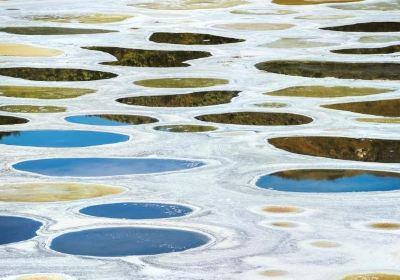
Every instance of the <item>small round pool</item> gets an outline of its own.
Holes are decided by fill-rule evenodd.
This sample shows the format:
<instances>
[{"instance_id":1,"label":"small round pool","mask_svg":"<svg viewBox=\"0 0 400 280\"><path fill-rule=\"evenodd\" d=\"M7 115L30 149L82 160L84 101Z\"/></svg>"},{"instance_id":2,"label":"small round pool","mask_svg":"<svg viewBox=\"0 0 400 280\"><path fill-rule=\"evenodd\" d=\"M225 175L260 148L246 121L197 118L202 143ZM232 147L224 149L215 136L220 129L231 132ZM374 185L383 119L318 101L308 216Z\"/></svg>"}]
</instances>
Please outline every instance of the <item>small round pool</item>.
<instances>
[{"instance_id":1,"label":"small round pool","mask_svg":"<svg viewBox=\"0 0 400 280\"><path fill-rule=\"evenodd\" d=\"M10 216L0 216L0 245L17 242L28 240L36 236L36 232L39 230L42 225L42 223L32 219L22 217Z\"/></svg>"},{"instance_id":2,"label":"small round pool","mask_svg":"<svg viewBox=\"0 0 400 280\"><path fill-rule=\"evenodd\" d=\"M92 125L105 126L120 126L135 125L153 123L158 122L158 120L154 118L146 116L134 115L127 115L105 114L100 114L96 115L84 115L70 116L65 118L66 121L73 123Z\"/></svg>"},{"instance_id":3,"label":"small round pool","mask_svg":"<svg viewBox=\"0 0 400 280\"><path fill-rule=\"evenodd\" d=\"M123 219L153 219L168 218L179 217L184 216L192 212L191 208L185 206L174 204L152 203L143 203L126 202L122 203L118 203L106 204L95 205L83 208L79 211L80 213L92 216L101 217Z\"/></svg>"},{"instance_id":4,"label":"small round pool","mask_svg":"<svg viewBox=\"0 0 400 280\"><path fill-rule=\"evenodd\" d=\"M148 158L50 158L48 159L43 159L23 161L13 165L13 168L23 171L49 176L93 177L142 174L168 172L189 169L203 166L204 162L198 161L168 159Z\"/></svg>"},{"instance_id":5,"label":"small round pool","mask_svg":"<svg viewBox=\"0 0 400 280\"><path fill-rule=\"evenodd\" d=\"M129 140L129 136L115 133L91 131L77 130L28 130L26 131L20 131L0 132L0 144L20 146L41 147L64 148L85 147L108 144L123 142Z\"/></svg>"},{"instance_id":6,"label":"small round pool","mask_svg":"<svg viewBox=\"0 0 400 280\"><path fill-rule=\"evenodd\" d=\"M103 257L117 257L137 255L152 255L183 251L205 245L210 239L206 235L193 231L164 228L138 227L105 227L71 232L60 235L53 239L50 245L50 249L66 254L90 256Z\"/></svg>"},{"instance_id":7,"label":"small round pool","mask_svg":"<svg viewBox=\"0 0 400 280\"><path fill-rule=\"evenodd\" d=\"M262 176L257 180L256 185L261 188L281 191L294 192L321 193L354 192L387 191L391 191L400 189L400 173L386 172L365 170L319 169L306 169L302 170L294 170L282 171Z\"/></svg>"}]
</instances>

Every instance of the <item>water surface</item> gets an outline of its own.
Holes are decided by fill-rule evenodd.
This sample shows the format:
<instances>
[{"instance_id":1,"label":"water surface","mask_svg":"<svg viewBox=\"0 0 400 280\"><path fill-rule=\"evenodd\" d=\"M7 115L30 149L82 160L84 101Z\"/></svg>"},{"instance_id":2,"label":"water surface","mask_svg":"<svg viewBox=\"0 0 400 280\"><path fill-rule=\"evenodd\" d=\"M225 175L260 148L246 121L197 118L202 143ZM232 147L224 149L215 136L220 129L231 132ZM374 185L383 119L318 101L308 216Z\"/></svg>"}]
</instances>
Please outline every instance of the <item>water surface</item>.
<instances>
[{"instance_id":1,"label":"water surface","mask_svg":"<svg viewBox=\"0 0 400 280\"><path fill-rule=\"evenodd\" d=\"M65 120L72 123L87 124L87 125L110 126L120 126L135 125L153 123L158 122L158 120L154 118L146 116L132 115L128 115L106 114L101 114L97 115L81 115L66 117Z\"/></svg>"},{"instance_id":2,"label":"water surface","mask_svg":"<svg viewBox=\"0 0 400 280\"><path fill-rule=\"evenodd\" d=\"M32 238L36 236L36 233L43 224L32 219L20 217L12 216L0 216L0 245L27 240Z\"/></svg>"}]
</instances>

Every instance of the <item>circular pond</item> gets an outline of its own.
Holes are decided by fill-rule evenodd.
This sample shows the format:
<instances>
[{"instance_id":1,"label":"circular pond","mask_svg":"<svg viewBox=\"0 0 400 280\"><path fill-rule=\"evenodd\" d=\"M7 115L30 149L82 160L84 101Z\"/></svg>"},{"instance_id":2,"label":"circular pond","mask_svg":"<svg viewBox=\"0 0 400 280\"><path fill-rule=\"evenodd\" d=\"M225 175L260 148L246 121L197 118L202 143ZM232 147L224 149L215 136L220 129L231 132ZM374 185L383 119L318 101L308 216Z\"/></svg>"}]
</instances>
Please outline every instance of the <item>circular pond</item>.
<instances>
[{"instance_id":1,"label":"circular pond","mask_svg":"<svg viewBox=\"0 0 400 280\"><path fill-rule=\"evenodd\" d=\"M102 132L89 131L71 130L30 130L26 131L22 131L0 132L0 144L20 146L61 148L70 147L84 147L108 144L123 142L129 140L129 136L121 134Z\"/></svg>"},{"instance_id":2,"label":"circular pond","mask_svg":"<svg viewBox=\"0 0 400 280\"><path fill-rule=\"evenodd\" d=\"M192 212L191 208L185 206L174 204L152 203L141 203L125 202L123 203L119 203L105 204L95 205L83 208L79 211L80 213L92 216L122 219L154 219L167 218L178 217L186 215Z\"/></svg>"},{"instance_id":3,"label":"circular pond","mask_svg":"<svg viewBox=\"0 0 400 280\"><path fill-rule=\"evenodd\" d=\"M136 255L152 255L165 253L178 252L201 246L207 243L209 239L206 235L191 231L174 229L160 228L132 227L109 227L103 228L90 229L63 234L53 239L50 248L56 251L67 254L91 256L104 257L116 257Z\"/></svg>"},{"instance_id":4,"label":"circular pond","mask_svg":"<svg viewBox=\"0 0 400 280\"><path fill-rule=\"evenodd\" d=\"M281 191L294 192L322 193L343 192L357 192L380 191L390 191L400 189L400 173L396 173L364 170L350 170L308 169L296 170L282 171L262 176L257 180L256 185L261 188Z\"/></svg>"},{"instance_id":5,"label":"circular pond","mask_svg":"<svg viewBox=\"0 0 400 280\"><path fill-rule=\"evenodd\" d=\"M132 115L128 115L106 114L101 114L97 115L85 115L71 116L64 119L67 121L73 123L92 125L107 126L119 126L134 125L152 123L158 122L158 120L154 118L146 116Z\"/></svg>"},{"instance_id":6,"label":"circular pond","mask_svg":"<svg viewBox=\"0 0 400 280\"><path fill-rule=\"evenodd\" d=\"M27 240L32 238L36 236L36 233L43 224L32 219L20 217L12 216L0 216L0 245Z\"/></svg>"},{"instance_id":7,"label":"circular pond","mask_svg":"<svg viewBox=\"0 0 400 280\"><path fill-rule=\"evenodd\" d=\"M26 119L17 117L9 116L0 116L0 125L7 125L22 124L30 122Z\"/></svg>"},{"instance_id":8,"label":"circular pond","mask_svg":"<svg viewBox=\"0 0 400 280\"><path fill-rule=\"evenodd\" d=\"M180 160L170 159L144 158L50 158L48 159L43 159L23 161L15 164L12 166L17 170L35 173L48 176L62 176L85 177L113 176L122 175L144 174L175 171L196 168L204 165L204 163L199 161Z\"/></svg>"}]
</instances>

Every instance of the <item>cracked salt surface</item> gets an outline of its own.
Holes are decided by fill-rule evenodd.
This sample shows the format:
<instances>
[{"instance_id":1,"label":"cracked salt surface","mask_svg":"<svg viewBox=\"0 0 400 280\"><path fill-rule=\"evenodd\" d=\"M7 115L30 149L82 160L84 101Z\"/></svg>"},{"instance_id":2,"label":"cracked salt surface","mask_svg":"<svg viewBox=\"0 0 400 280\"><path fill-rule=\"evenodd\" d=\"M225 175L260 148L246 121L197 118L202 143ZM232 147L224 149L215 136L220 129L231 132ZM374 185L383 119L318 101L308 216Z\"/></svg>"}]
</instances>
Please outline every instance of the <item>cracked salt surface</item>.
<instances>
[{"instance_id":1,"label":"cracked salt surface","mask_svg":"<svg viewBox=\"0 0 400 280\"><path fill-rule=\"evenodd\" d=\"M28 21L27 16L106 13L133 15L123 22L105 24L46 23L46 26L106 29L120 31L104 34L43 37L0 33L0 42L36 45L63 51L62 55L50 58L0 57L0 67L42 67L88 69L116 73L118 77L103 80L74 82L54 82L32 81L1 76L1 85L74 87L97 89L96 93L65 100L42 100L1 97L2 104L50 105L68 107L68 112L53 114L24 113L30 122L22 126L27 129L77 129L78 125L63 121L66 116L97 114L130 114L151 116L160 120L158 124L106 127L84 126L88 130L129 134L133 140L108 146L67 149L1 146L2 163L0 173L2 183L23 183L33 181L54 182L54 177L49 178L13 170L11 164L18 161L55 157L154 157L192 159L208 162L203 168L161 174L91 178L63 178L63 181L121 186L128 190L124 193L109 197L67 202L37 203L1 202L0 214L24 216L42 221L44 225L33 240L0 246L0 278L15 279L17 274L43 273L68 275L73 279L225 279L256 280L269 278L259 272L286 271L279 279L312 280L340 280L346 275L377 272L398 273L400 257L400 234L366 228L369 223L400 220L399 192L337 193L308 194L279 192L256 188L255 181L258 176L287 169L318 168L362 169L399 172L400 164L347 161L291 154L275 148L266 142L266 138L306 135L399 139L397 126L386 124L373 125L354 121L354 114L320 108L328 101L317 98L300 98L268 96L263 93L296 86L338 86L388 88L394 91L362 98L365 100L388 99L398 97L400 86L398 81L364 80L294 77L258 71L253 65L263 61L283 59L343 61L350 62L398 62L398 56L390 55L351 56L330 53L332 47L310 48L278 48L257 47L285 38L323 38L325 43L340 44L340 48L369 47L357 41L362 37L376 35L369 33L350 33L327 31L318 28L364 22L398 20L398 11L356 11L331 9L328 5L287 6L275 5L263 0L231 1L243 5L234 7L228 4L216 9L177 10L147 9L137 0L112 2L101 0L82 3L77 0L0 1L0 17L2 26L38 26L38 22ZM183 252L150 256L101 259L59 255L46 247L52 236L85 228L99 228L116 226L149 226L183 228L209 234L213 239L207 246ZM173 108L129 107L113 101L117 98L146 95L187 93L188 89L166 88L148 88L135 85L136 80L187 77L229 79L229 83L207 88L207 90L242 90L241 95L230 103L201 108ZM235 126L215 124L219 131L200 133L170 133L154 130L154 126L168 124L201 124L194 116L237 111L276 112L276 108L253 107L253 103L280 102L290 105L279 111L310 116L315 121L306 126ZM185 68L137 68L103 65L105 53L81 49L82 46L105 45L127 48L178 50L199 50L211 52L213 57L191 61L192 66ZM146 201L150 198L154 202L183 204L198 208L193 215L177 219L142 221L114 220L82 216L75 210L89 205L114 202ZM204 33L247 40L236 44L197 46L158 44L147 41L152 32L172 32ZM295 24L291 29L266 31L216 29L212 26L239 22L250 23ZM303 214L292 216L262 215L251 210L270 205L286 205L308 210ZM273 15L231 14L230 10L280 10L285 9L298 13ZM332 250L302 246L316 240L331 240L342 246ZM297 17L334 14L357 17L344 19L301 19ZM297 223L299 227L290 229L270 227L274 221ZM353 96L329 99L333 103L356 102L360 97ZM14 126L3 126L4 131L11 131Z\"/></svg>"}]
</instances>

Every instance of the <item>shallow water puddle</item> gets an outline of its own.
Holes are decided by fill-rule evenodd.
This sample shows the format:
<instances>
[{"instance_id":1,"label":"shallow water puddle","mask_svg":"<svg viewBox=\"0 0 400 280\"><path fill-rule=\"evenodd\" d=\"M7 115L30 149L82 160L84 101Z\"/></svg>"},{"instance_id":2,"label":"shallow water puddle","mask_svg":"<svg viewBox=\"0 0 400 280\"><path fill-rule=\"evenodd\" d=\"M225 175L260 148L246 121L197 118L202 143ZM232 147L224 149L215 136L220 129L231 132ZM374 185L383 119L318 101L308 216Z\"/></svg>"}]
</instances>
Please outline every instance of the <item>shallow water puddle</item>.
<instances>
[{"instance_id":1,"label":"shallow water puddle","mask_svg":"<svg viewBox=\"0 0 400 280\"><path fill-rule=\"evenodd\" d=\"M5 106L0 106L0 111L10 112L19 113L54 113L65 112L66 108L65 107L51 106L47 106L27 105L3 105Z\"/></svg>"},{"instance_id":2,"label":"shallow water puddle","mask_svg":"<svg viewBox=\"0 0 400 280\"><path fill-rule=\"evenodd\" d=\"M285 221L277 221L269 223L270 226L280 228L296 228L300 226L297 223Z\"/></svg>"},{"instance_id":3,"label":"shallow water puddle","mask_svg":"<svg viewBox=\"0 0 400 280\"><path fill-rule=\"evenodd\" d=\"M127 48L107 47L84 47L84 49L106 52L114 56L118 60L111 62L104 62L100 64L109 65L127 66L138 67L186 67L191 65L185 62L185 61L209 57L211 56L211 53L203 51L178 51L156 50L132 49Z\"/></svg>"},{"instance_id":4,"label":"shallow water puddle","mask_svg":"<svg viewBox=\"0 0 400 280\"><path fill-rule=\"evenodd\" d=\"M279 90L265 93L266 95L277 96L305 97L326 98L336 97L357 96L363 96L389 92L392 91L388 89L376 88L361 88L338 86L333 86L329 87L325 86L298 86L296 87L292 87L286 88Z\"/></svg>"},{"instance_id":5,"label":"shallow water puddle","mask_svg":"<svg viewBox=\"0 0 400 280\"><path fill-rule=\"evenodd\" d=\"M134 84L140 86L156 88L193 88L208 87L220 85L224 85L229 83L229 81L225 79L207 78L162 78L158 79L151 79L135 81Z\"/></svg>"},{"instance_id":6,"label":"shallow water puddle","mask_svg":"<svg viewBox=\"0 0 400 280\"><path fill-rule=\"evenodd\" d=\"M268 72L287 75L320 78L331 77L343 79L383 80L400 80L400 63L360 63L325 61L277 60L264 62L255 65L257 69Z\"/></svg>"},{"instance_id":7,"label":"shallow water puddle","mask_svg":"<svg viewBox=\"0 0 400 280\"><path fill-rule=\"evenodd\" d=\"M355 17L352 15L306 15L304 16L300 16L296 17L296 19L300 19L315 20L334 20L351 18Z\"/></svg>"},{"instance_id":8,"label":"shallow water puddle","mask_svg":"<svg viewBox=\"0 0 400 280\"><path fill-rule=\"evenodd\" d=\"M306 124L312 122L312 119L306 116L288 113L254 112L230 112L232 113L227 113L204 115L198 116L195 118L202 121L211 122L228 124L247 125L299 125Z\"/></svg>"},{"instance_id":9,"label":"shallow water puddle","mask_svg":"<svg viewBox=\"0 0 400 280\"><path fill-rule=\"evenodd\" d=\"M0 56L8 56L31 57L49 57L58 56L62 54L63 52L59 50L48 48L46 48L35 46L24 44L16 44L4 43L0 43Z\"/></svg>"},{"instance_id":10,"label":"shallow water puddle","mask_svg":"<svg viewBox=\"0 0 400 280\"><path fill-rule=\"evenodd\" d=\"M166 10L186 10L207 9L228 8L249 3L248 1L242 0L206 0L208 1L200 0L180 0L176 1L166 0L168 1L157 2L143 3L132 5L133 6L145 8L149 9Z\"/></svg>"},{"instance_id":11,"label":"shallow water puddle","mask_svg":"<svg viewBox=\"0 0 400 280\"><path fill-rule=\"evenodd\" d=\"M390 54L400 52L400 45L393 45L389 46L376 48L355 48L343 49L331 50L331 52L341 54L354 54L359 55L378 54Z\"/></svg>"},{"instance_id":12,"label":"shallow water puddle","mask_svg":"<svg viewBox=\"0 0 400 280\"><path fill-rule=\"evenodd\" d=\"M191 213L192 209L188 207L180 205L174 204L153 203L141 202L136 203L132 202L124 202L120 203L103 204L86 207L80 210L79 212L90 216L111 218L120 219L157 219L179 217L187 215Z\"/></svg>"},{"instance_id":13,"label":"shallow water puddle","mask_svg":"<svg viewBox=\"0 0 400 280\"><path fill-rule=\"evenodd\" d=\"M0 216L0 245L17 242L24 241L32 238L36 236L36 232L39 230L42 225L42 223L32 219L20 217L12 216Z\"/></svg>"},{"instance_id":14,"label":"shallow water puddle","mask_svg":"<svg viewBox=\"0 0 400 280\"><path fill-rule=\"evenodd\" d=\"M375 36L364 36L360 37L358 41L361 43L383 43L400 41L400 36L377 35Z\"/></svg>"},{"instance_id":15,"label":"shallow water puddle","mask_svg":"<svg viewBox=\"0 0 400 280\"><path fill-rule=\"evenodd\" d=\"M0 86L0 96L12 97L19 98L24 98L47 99L58 99L73 98L88 94L94 93L96 91L91 89L77 88L69 88L47 87L20 86Z\"/></svg>"},{"instance_id":16,"label":"shallow water puddle","mask_svg":"<svg viewBox=\"0 0 400 280\"><path fill-rule=\"evenodd\" d=\"M124 190L123 188L103 185L91 184L73 183L61 182L57 183L38 182L34 183L6 184L1 185L0 192L0 201L7 202L48 202L69 201L99 197L118 194L122 193Z\"/></svg>"},{"instance_id":17,"label":"shallow water puddle","mask_svg":"<svg viewBox=\"0 0 400 280\"><path fill-rule=\"evenodd\" d=\"M170 125L158 126L154 127L155 130L167 132L181 133L185 133L204 132L208 132L217 130L217 128L212 126L194 125L189 125L185 124L187 125Z\"/></svg>"},{"instance_id":18,"label":"shallow water puddle","mask_svg":"<svg viewBox=\"0 0 400 280\"><path fill-rule=\"evenodd\" d=\"M287 137L273 138L268 140L269 143L278 148L292 153L337 159L370 162L395 163L400 163L400 140L377 139L361 138L335 137L333 136L301 136L297 137Z\"/></svg>"},{"instance_id":19,"label":"shallow water puddle","mask_svg":"<svg viewBox=\"0 0 400 280\"><path fill-rule=\"evenodd\" d=\"M345 10L361 10L382 11L398 11L400 8L400 0L397 0L393 1L386 1L367 3L360 4L342 5L332 5L331 7L333 8Z\"/></svg>"},{"instance_id":20,"label":"shallow water puddle","mask_svg":"<svg viewBox=\"0 0 400 280\"><path fill-rule=\"evenodd\" d=\"M85 15L70 15L58 16L54 15L54 16L49 15L43 16L38 16L32 17L33 20L40 21L49 22L72 23L76 23L94 24L111 23L120 22L132 17L128 15L106 14L89 14Z\"/></svg>"},{"instance_id":21,"label":"shallow water puddle","mask_svg":"<svg viewBox=\"0 0 400 280\"><path fill-rule=\"evenodd\" d=\"M179 160L171 159L143 158L51 158L47 159L30 160L17 163L13 165L14 169L50 176L92 177L107 176L145 174L176 171L196 168L206 165L200 161Z\"/></svg>"},{"instance_id":22,"label":"shallow water puddle","mask_svg":"<svg viewBox=\"0 0 400 280\"><path fill-rule=\"evenodd\" d=\"M39 81L87 81L107 79L117 77L117 74L92 70L82 69L55 68L42 68L20 67L14 67L12 68L0 68L0 75L5 76L30 80Z\"/></svg>"},{"instance_id":23,"label":"shallow water puddle","mask_svg":"<svg viewBox=\"0 0 400 280\"><path fill-rule=\"evenodd\" d=\"M291 24L287 24L267 23L229 23L225 24L221 24L215 25L212 27L217 28L232 30L243 30L260 31L264 31L283 30L288 29L296 25Z\"/></svg>"},{"instance_id":24,"label":"shallow water puddle","mask_svg":"<svg viewBox=\"0 0 400 280\"><path fill-rule=\"evenodd\" d=\"M284 103L274 102L265 102L263 103L255 104L255 106L265 108L281 108L288 107L288 105Z\"/></svg>"},{"instance_id":25,"label":"shallow water puddle","mask_svg":"<svg viewBox=\"0 0 400 280\"><path fill-rule=\"evenodd\" d=\"M310 243L311 246L318 248L325 249L329 249L336 248L340 247L340 244L336 242L324 240L318 240Z\"/></svg>"},{"instance_id":26,"label":"shallow water puddle","mask_svg":"<svg viewBox=\"0 0 400 280\"><path fill-rule=\"evenodd\" d=\"M95 34L106 33L117 32L113 30L95 29L70 28L54 27L40 27L34 26L36 27L6 27L0 28L0 32L4 32L12 34L25 35L69 35L90 34Z\"/></svg>"},{"instance_id":27,"label":"shallow water puddle","mask_svg":"<svg viewBox=\"0 0 400 280\"><path fill-rule=\"evenodd\" d=\"M174 44L189 45L212 45L227 44L234 43L243 42L246 40L233 38L219 36L215 35L198 33L179 33L159 32L155 32L150 36L149 40L153 42L160 43Z\"/></svg>"},{"instance_id":28,"label":"shallow water puddle","mask_svg":"<svg viewBox=\"0 0 400 280\"><path fill-rule=\"evenodd\" d=\"M335 31L350 32L400 32L400 22L366 22L364 23L358 23L340 26L328 27L322 28L320 29L327 30Z\"/></svg>"},{"instance_id":29,"label":"shallow water puddle","mask_svg":"<svg viewBox=\"0 0 400 280\"><path fill-rule=\"evenodd\" d=\"M104 257L112 257L136 255L152 255L183 251L204 245L210 240L207 236L197 232L177 229L142 227L108 227L104 228L90 229L66 233L54 238L50 246L50 248L56 251L67 254Z\"/></svg>"},{"instance_id":30,"label":"shallow water puddle","mask_svg":"<svg viewBox=\"0 0 400 280\"><path fill-rule=\"evenodd\" d=\"M256 185L261 188L292 192L326 193L337 192L356 192L379 191L390 191L400 189L400 173L396 173L364 170L322 169L306 169L302 170L294 170L282 171L262 176L257 180Z\"/></svg>"},{"instance_id":31,"label":"shallow water puddle","mask_svg":"<svg viewBox=\"0 0 400 280\"><path fill-rule=\"evenodd\" d=\"M314 48L332 46L336 45L337 44L323 42L308 40L310 39L298 38L282 38L267 44L261 45L261 47L278 48L286 48L284 49L291 48Z\"/></svg>"},{"instance_id":32,"label":"shallow water puddle","mask_svg":"<svg viewBox=\"0 0 400 280\"><path fill-rule=\"evenodd\" d=\"M15 280L68 280L63 276L55 274L32 274L30 275L25 275L15 278Z\"/></svg>"},{"instance_id":33,"label":"shallow water puddle","mask_svg":"<svg viewBox=\"0 0 400 280\"><path fill-rule=\"evenodd\" d=\"M400 99L393 99L389 100L381 100L367 101L346 103L322 105L322 107L331 109L348 111L356 113L374 115L378 116L393 117L400 117Z\"/></svg>"},{"instance_id":34,"label":"shallow water puddle","mask_svg":"<svg viewBox=\"0 0 400 280\"><path fill-rule=\"evenodd\" d=\"M1 116L0 114L0 125L8 125L21 124L28 123L29 121L29 120L22 118L10 116ZM1 133L3 132L0 132L0 136L1 138Z\"/></svg>"},{"instance_id":35,"label":"shallow water puddle","mask_svg":"<svg viewBox=\"0 0 400 280\"><path fill-rule=\"evenodd\" d=\"M283 270L265 270L261 272L260 271L260 275L268 277L278 277L287 276L289 273L287 271Z\"/></svg>"},{"instance_id":36,"label":"shallow water puddle","mask_svg":"<svg viewBox=\"0 0 400 280\"><path fill-rule=\"evenodd\" d=\"M233 14L248 15L285 15L294 14L298 13L296 11L288 10L274 10L264 9L266 10L258 9L249 9L245 10L233 10L229 12Z\"/></svg>"},{"instance_id":37,"label":"shallow water puddle","mask_svg":"<svg viewBox=\"0 0 400 280\"><path fill-rule=\"evenodd\" d=\"M388 222L374 222L376 223L371 223L367 226L374 229L383 230L390 230L388 231L395 230L400 230L400 223Z\"/></svg>"},{"instance_id":38,"label":"shallow water puddle","mask_svg":"<svg viewBox=\"0 0 400 280\"><path fill-rule=\"evenodd\" d=\"M100 145L117 143L127 141L129 140L129 136L115 133L90 131L72 130L28 130L24 131L0 132L0 144L20 146L39 147L68 148L77 147L86 147Z\"/></svg>"},{"instance_id":39,"label":"shallow water puddle","mask_svg":"<svg viewBox=\"0 0 400 280\"><path fill-rule=\"evenodd\" d=\"M89 125L110 126L118 126L135 125L153 123L158 122L158 120L154 118L146 116L134 115L129 115L107 114L101 114L99 115L85 115L71 116L64 119L67 121L73 123L85 124Z\"/></svg>"},{"instance_id":40,"label":"shallow water puddle","mask_svg":"<svg viewBox=\"0 0 400 280\"><path fill-rule=\"evenodd\" d=\"M378 123L387 124L400 124L400 118L357 118L356 120L360 122Z\"/></svg>"},{"instance_id":41,"label":"shallow water puddle","mask_svg":"<svg viewBox=\"0 0 400 280\"><path fill-rule=\"evenodd\" d=\"M303 212L303 210L299 208L295 207L287 206L267 206L262 208L262 211L267 213L270 214L297 214Z\"/></svg>"},{"instance_id":42,"label":"shallow water puddle","mask_svg":"<svg viewBox=\"0 0 400 280\"><path fill-rule=\"evenodd\" d=\"M400 280L400 274L379 273L362 273L360 274L355 274L347 276L341 279L344 280L364 280L362 279L369 280Z\"/></svg>"},{"instance_id":43,"label":"shallow water puddle","mask_svg":"<svg viewBox=\"0 0 400 280\"><path fill-rule=\"evenodd\" d=\"M187 107L208 106L229 103L233 98L238 97L239 91L204 91L200 92L195 92L187 94L168 95L146 96L128 97L117 99L116 101L124 104L131 105L143 106L156 107Z\"/></svg>"},{"instance_id":44,"label":"shallow water puddle","mask_svg":"<svg viewBox=\"0 0 400 280\"><path fill-rule=\"evenodd\" d=\"M356 2L363 1L361 0L273 0L272 2L276 4L285 5L313 5L331 3L339 3Z\"/></svg>"}]
</instances>

